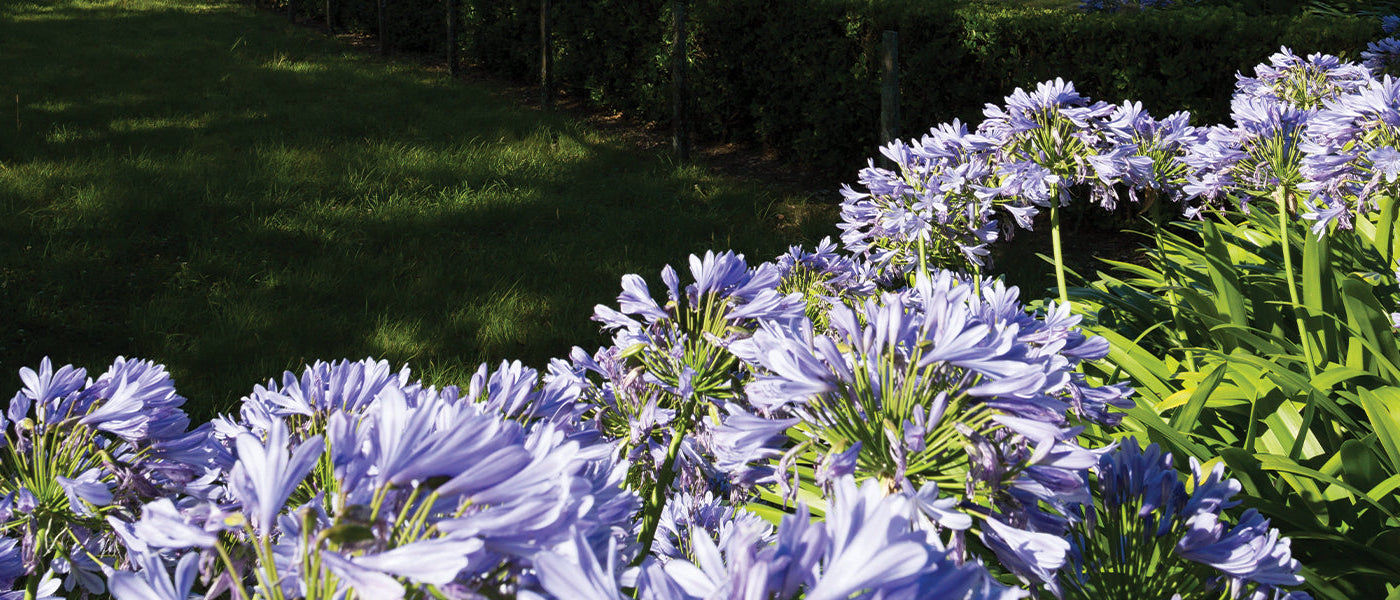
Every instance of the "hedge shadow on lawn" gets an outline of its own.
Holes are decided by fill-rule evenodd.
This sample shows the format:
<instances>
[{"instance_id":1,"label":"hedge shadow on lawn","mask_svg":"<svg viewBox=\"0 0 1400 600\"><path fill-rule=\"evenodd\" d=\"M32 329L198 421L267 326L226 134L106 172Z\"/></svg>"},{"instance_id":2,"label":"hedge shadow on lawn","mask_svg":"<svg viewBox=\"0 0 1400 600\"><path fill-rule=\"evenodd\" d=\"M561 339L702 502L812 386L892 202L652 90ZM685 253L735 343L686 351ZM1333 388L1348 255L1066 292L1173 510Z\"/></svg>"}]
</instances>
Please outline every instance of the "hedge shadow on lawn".
<instances>
[{"instance_id":1,"label":"hedge shadow on lawn","mask_svg":"<svg viewBox=\"0 0 1400 600\"><path fill-rule=\"evenodd\" d=\"M564 119L528 112L421 69L387 64L239 6L203 10L72 10L40 20L10 20L0 31L0 72L20 74L0 92L20 94L20 128L0 153L0 208L13 217L0 222L0 313L10 323L0 335L0 373L10 373L47 355L100 372L117 355L146 357L168 365L197 417L227 409L257 383L310 360L373 355L458 381L479 362L519 358L537 367L576 344L590 349L605 341L589 318L593 304L613 302L621 273L638 272L652 280L666 262L681 266L688 253L732 247L762 261L782 251L799 233L775 234L773 197L623 149Z\"/></svg>"}]
</instances>

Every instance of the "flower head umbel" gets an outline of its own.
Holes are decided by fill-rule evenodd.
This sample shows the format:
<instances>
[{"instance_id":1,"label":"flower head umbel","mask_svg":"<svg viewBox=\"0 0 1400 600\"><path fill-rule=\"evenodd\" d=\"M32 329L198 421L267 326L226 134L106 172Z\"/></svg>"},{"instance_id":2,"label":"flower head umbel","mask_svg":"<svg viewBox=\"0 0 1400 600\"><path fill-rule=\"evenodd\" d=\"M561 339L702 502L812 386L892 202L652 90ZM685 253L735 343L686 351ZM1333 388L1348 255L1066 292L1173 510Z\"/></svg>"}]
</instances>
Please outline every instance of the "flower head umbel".
<instances>
[{"instance_id":1,"label":"flower head umbel","mask_svg":"<svg viewBox=\"0 0 1400 600\"><path fill-rule=\"evenodd\" d=\"M1256 77L1238 76L1237 89L1231 103L1234 127L1218 126L1209 130L1205 140L1193 146L1182 160L1191 170L1185 191L1207 204L1228 195L1235 196L1244 210L1251 196L1272 196L1290 211L1296 210L1296 191L1316 189L1316 174L1320 164L1304 167L1304 153L1317 153L1310 126L1322 109L1371 85L1373 80L1367 68L1327 55L1315 54L1303 59L1284 48L1267 63L1256 66ZM1187 209L1188 216L1198 216L1200 205ZM1334 210L1327 217L1337 218Z\"/></svg>"},{"instance_id":2,"label":"flower head umbel","mask_svg":"<svg viewBox=\"0 0 1400 600\"><path fill-rule=\"evenodd\" d=\"M591 408L603 431L615 432L621 439L621 450L637 462L628 484L641 491L644 501L642 547L651 545L663 506L673 484L682 484L693 493L727 493L727 485L700 453L699 439L707 435L711 403L733 399L740 393L738 362L728 348L761 321L786 322L802 319L807 304L800 293L780 293L781 276L776 266L767 262L751 268L741 254L707 252L703 257L691 255L689 267L694 282L682 288L678 274L669 265L660 273L667 292L664 304L658 304L640 275L624 275L617 309L597 305L594 318L613 332L617 353L603 358L612 365L593 370L611 378L608 394L593 397L606 402Z\"/></svg>"},{"instance_id":3,"label":"flower head umbel","mask_svg":"<svg viewBox=\"0 0 1400 600\"><path fill-rule=\"evenodd\" d=\"M774 261L780 276L779 292L787 294L797 293L802 295L805 301L805 316L822 328L826 326L826 313L834 304L853 301L866 297L875 292L878 286L872 265L859 259L839 252L838 245L825 237L814 250L809 251L799 246L794 246Z\"/></svg>"},{"instance_id":4,"label":"flower head umbel","mask_svg":"<svg viewBox=\"0 0 1400 600\"><path fill-rule=\"evenodd\" d=\"M1089 159L1100 179L1106 182L1120 181L1126 185L1131 198L1137 200L1139 193L1147 193L1150 199L1179 201L1187 195L1185 191L1187 168L1180 160L1192 145L1204 141L1207 131L1190 125L1190 115L1185 112L1174 113L1161 120L1156 119L1144 111L1140 103L1126 101L1115 108L1105 124L1106 137L1115 145L1114 149Z\"/></svg>"},{"instance_id":5,"label":"flower head umbel","mask_svg":"<svg viewBox=\"0 0 1400 600\"><path fill-rule=\"evenodd\" d=\"M1285 47L1269 58L1269 64L1260 64L1255 67L1255 77L1237 76L1237 93L1250 97L1275 99L1300 109L1318 109L1326 101L1354 91L1371 81L1371 73L1362 65L1343 61L1338 57L1319 53L1300 58Z\"/></svg>"},{"instance_id":6,"label":"flower head umbel","mask_svg":"<svg viewBox=\"0 0 1400 600\"><path fill-rule=\"evenodd\" d=\"M180 461L178 454L167 452L172 445L199 445L205 437L188 431L189 419L180 408L183 402L164 367L149 361L119 358L96 380L88 378L85 370L67 364L56 369L46 357L36 369L24 368L19 371L24 386L11 400L0 419L6 451L0 462L0 528L20 541L22 576L35 583L50 570L61 576L62 585L80 595L101 594L105 589L96 560L113 563L127 560L115 532L105 526L105 515L128 512L164 494L177 493L203 472L201 466Z\"/></svg>"},{"instance_id":7,"label":"flower head umbel","mask_svg":"<svg viewBox=\"0 0 1400 600\"><path fill-rule=\"evenodd\" d=\"M1309 210L1304 217L1315 221L1313 232L1321 236L1332 225L1345 229L1351 229L1356 219L1379 208L1378 197L1400 195L1400 111L1400 81L1388 75L1356 91L1328 101L1309 123L1301 173L1307 179L1299 188L1310 192L1306 204Z\"/></svg>"},{"instance_id":8,"label":"flower head umbel","mask_svg":"<svg viewBox=\"0 0 1400 600\"><path fill-rule=\"evenodd\" d=\"M1070 203L1072 186L1086 184L1100 204L1112 209L1113 182L1099 178L1088 159L1111 149L1112 145L1103 135L1104 122L1114 111L1114 107L1104 102L1092 102L1075 90L1073 83L1058 79L1040 83L1034 92L1027 92L1019 88L1006 98L1004 108L990 104L983 110L987 118L977 129L978 134L991 139L996 145L999 183L998 195L1019 204L1043 207L1060 206Z\"/></svg>"},{"instance_id":9,"label":"flower head umbel","mask_svg":"<svg viewBox=\"0 0 1400 600\"><path fill-rule=\"evenodd\" d=\"M941 494L961 500L957 509L981 520L994 512L1015 528L1057 527L1041 507L1081 487L1083 471L1093 464L1093 455L1075 443L1070 418L1111 419L1105 405L1075 404L1090 397L1122 406L1126 391L1091 387L1071 374L1072 364L1101 357L1108 347L1072 331L1075 321L1058 310L1041 320L1025 314L1004 287L988 283L975 295L974 284L944 271L903 293L887 293L853 307L835 306L830 313L831 332L819 336L805 322L792 326L766 324L750 338L732 345L735 353L758 369L745 394L755 413L776 421L799 420L792 428L794 444L778 460L774 477L781 490L794 493L800 480L827 482L846 472L881 481L887 490L934 485ZM725 427L749 427L762 440L760 422L730 419ZM763 465L777 453L754 453Z\"/></svg>"},{"instance_id":10,"label":"flower head umbel","mask_svg":"<svg viewBox=\"0 0 1400 600\"><path fill-rule=\"evenodd\" d=\"M1240 483L1223 476L1223 464L1206 471L1193 460L1190 489L1172 466L1172 459L1154 444L1144 449L1131 437L1100 458L1090 485L1095 502L1084 507L1082 517L1072 521L1067 538L1071 545L1068 564L1060 577L1065 599L1138 599L1145 588L1181 600L1250 597L1303 583L1298 562L1291 558L1288 541L1253 509L1245 512L1233 527L1225 523L1225 510L1238 503L1231 498L1240 491Z\"/></svg>"},{"instance_id":11,"label":"flower head umbel","mask_svg":"<svg viewBox=\"0 0 1400 600\"><path fill-rule=\"evenodd\" d=\"M880 150L894 164L894 171L871 164L860 172L858 182L863 192L843 185L842 241L849 250L867 258L877 270L889 277L902 279L916 267L925 268L926 264L969 271L982 266L988 253L987 246L999 237L991 192L994 186L992 140L970 133L965 125L957 121L935 127L920 140L895 141Z\"/></svg>"},{"instance_id":12,"label":"flower head umbel","mask_svg":"<svg viewBox=\"0 0 1400 600\"><path fill-rule=\"evenodd\" d=\"M1383 75L1400 75L1400 51L1400 38L1392 36L1368 43L1367 49L1361 53L1362 65L1372 72L1374 76L1379 77Z\"/></svg>"}]
</instances>

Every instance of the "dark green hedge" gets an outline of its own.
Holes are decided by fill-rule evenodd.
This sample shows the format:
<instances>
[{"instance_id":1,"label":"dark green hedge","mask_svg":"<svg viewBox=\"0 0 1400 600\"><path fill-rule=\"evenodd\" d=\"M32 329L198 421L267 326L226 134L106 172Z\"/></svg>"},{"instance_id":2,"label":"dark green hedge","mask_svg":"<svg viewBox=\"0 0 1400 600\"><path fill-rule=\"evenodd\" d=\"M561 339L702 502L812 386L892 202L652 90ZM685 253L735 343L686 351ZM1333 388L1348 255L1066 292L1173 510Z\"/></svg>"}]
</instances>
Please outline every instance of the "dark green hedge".
<instances>
[{"instance_id":1,"label":"dark green hedge","mask_svg":"<svg viewBox=\"0 0 1400 600\"><path fill-rule=\"evenodd\" d=\"M1057 77L1073 81L1081 93L1109 102L1137 99L1157 116L1184 109L1192 111L1198 124L1226 121L1236 72L1246 72L1285 45L1300 53L1324 52L1354 59L1379 33L1378 21L1343 17L1251 16L1230 7L1208 7L1116 14L1000 8L951 0L690 0L687 13L694 131L701 139L758 143L823 168L851 169L874 152L879 116L879 55L882 30L899 31L904 137L919 135L931 125L957 117L975 126L985 103L998 102L1014 89ZM595 103L622 110L640 119L664 122L670 112L670 0L554 0L555 69L558 85ZM539 71L539 0L461 0L460 50L465 61L522 81L535 81ZM444 0L390 0L389 40L398 48L444 51ZM335 0L344 25L373 32L376 26L375 0Z\"/></svg>"}]
</instances>

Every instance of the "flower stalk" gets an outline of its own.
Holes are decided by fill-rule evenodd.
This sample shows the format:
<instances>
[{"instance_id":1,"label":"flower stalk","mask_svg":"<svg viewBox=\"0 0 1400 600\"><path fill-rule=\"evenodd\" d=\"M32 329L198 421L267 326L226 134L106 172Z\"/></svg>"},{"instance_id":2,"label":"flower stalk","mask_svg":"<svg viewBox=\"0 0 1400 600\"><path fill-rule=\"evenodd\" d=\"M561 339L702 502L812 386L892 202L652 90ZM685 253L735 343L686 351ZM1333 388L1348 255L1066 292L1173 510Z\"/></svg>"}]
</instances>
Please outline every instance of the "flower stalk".
<instances>
[{"instance_id":1,"label":"flower stalk","mask_svg":"<svg viewBox=\"0 0 1400 600\"><path fill-rule=\"evenodd\" d=\"M1060 229L1060 213L1058 200L1050 202L1051 240L1058 294L1061 304L1070 305L1065 278Z\"/></svg>"},{"instance_id":2,"label":"flower stalk","mask_svg":"<svg viewBox=\"0 0 1400 600\"><path fill-rule=\"evenodd\" d=\"M1284 263L1284 273L1286 278L1290 301L1309 376L1311 378L1316 376L1316 364L1312 348L1313 344L1304 321L1302 304L1299 299L1292 257L1292 246L1289 232L1290 218L1289 204L1292 200L1292 196L1284 185L1275 188L1274 199L1279 213L1279 237Z\"/></svg>"}]
</instances>

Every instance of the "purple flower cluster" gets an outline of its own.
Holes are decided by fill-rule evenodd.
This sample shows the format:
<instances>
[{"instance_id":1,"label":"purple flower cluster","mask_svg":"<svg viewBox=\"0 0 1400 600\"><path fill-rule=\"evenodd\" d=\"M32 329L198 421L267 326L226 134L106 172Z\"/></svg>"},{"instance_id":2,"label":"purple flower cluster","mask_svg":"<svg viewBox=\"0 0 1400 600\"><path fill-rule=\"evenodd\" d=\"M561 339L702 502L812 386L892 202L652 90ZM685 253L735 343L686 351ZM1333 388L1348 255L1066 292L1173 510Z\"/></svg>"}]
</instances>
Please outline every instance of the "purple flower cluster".
<instances>
[{"instance_id":1,"label":"purple flower cluster","mask_svg":"<svg viewBox=\"0 0 1400 600\"><path fill-rule=\"evenodd\" d=\"M883 275L900 278L931 256L936 264L982 265L989 245L998 238L997 222L993 218L994 183L992 157L994 141L968 132L964 125L957 121L934 128L918 142L895 141L880 151L896 165L897 172L878 167L873 162L858 175L863 192L844 185L842 189L842 242L850 252L862 255Z\"/></svg>"},{"instance_id":2,"label":"purple flower cluster","mask_svg":"<svg viewBox=\"0 0 1400 600\"><path fill-rule=\"evenodd\" d=\"M1030 229L1039 210L1067 205L1077 194L1111 211L1124 197L1132 202L1177 201L1186 216L1195 218L1213 204L1231 197L1244 211L1253 197L1269 197L1311 221L1319 236L1333 224L1348 229L1358 214L1374 208L1371 198L1383 188L1390 194L1400 169L1400 152L1396 145L1394 85L1384 72L1400 45L1390 37L1373 45L1362 65L1321 53L1300 57L1284 47L1250 76L1239 75L1231 106L1232 124L1195 128L1184 111L1156 120L1131 101L1115 106L1089 100L1061 79L1040 83L1034 91L1015 90L1001 106L987 105L986 119L973 130L958 121L937 126L920 140L896 141L880 149L894 168L871 166L860 171L856 187L843 186L842 245L871 264L876 280L912 280L913 271L938 267L981 273L992 244L1011 235L1015 226ZM1400 18L1386 17L1386 32L1393 33Z\"/></svg>"},{"instance_id":3,"label":"purple flower cluster","mask_svg":"<svg viewBox=\"0 0 1400 600\"><path fill-rule=\"evenodd\" d=\"M184 600L195 587L240 598L271 598L404 597L406 583L451 598L507 594L535 584L532 559L537 553L582 539L601 548L629 537L638 499L621 485L625 466L615 461L610 447L575 419L584 380L560 365L544 376L517 363L478 372L467 391L426 387L376 361L321 363L258 388L243 401L239 418L223 417L191 432L170 379L158 364L121 359L96 382L70 366L20 371L25 386L5 410L6 442L14 451L0 463L8 489L0 507L9 536L0 540L0 584L78 596Z\"/></svg>"},{"instance_id":4,"label":"purple flower cluster","mask_svg":"<svg viewBox=\"0 0 1400 600\"><path fill-rule=\"evenodd\" d=\"M1224 510L1238 503L1231 498L1241 490L1239 482L1224 477L1221 463L1207 471L1193 459L1189 489L1172 466L1172 458L1153 444L1144 450L1131 437L1114 450L1101 456L1090 485L1098 504L1081 508L1066 534L1071 546L1068 568L1058 582L1060 597L1071 599L1128 599L1141 597L1143 580L1123 576L1125 565L1139 565L1144 557L1152 557L1159 594L1186 599L1230 597L1306 599L1307 593L1284 591L1283 587L1302 584L1298 561L1291 557L1290 544L1254 508L1244 512L1233 526L1225 522Z\"/></svg>"},{"instance_id":5,"label":"purple flower cluster","mask_svg":"<svg viewBox=\"0 0 1400 600\"><path fill-rule=\"evenodd\" d=\"M1094 469L1110 469L1102 452L1080 445L1081 424L1115 425L1130 389L1090 382L1076 367L1106 355L1106 341L1083 334L1067 306L1050 304L1043 315L1025 311L1014 288L939 271L917 277L911 289L879 292L867 264L825 243L814 252L798 250L756 267L730 253L692 257L690 285L664 269L667 298L657 303L639 276L624 278L619 310L597 309L615 344L590 355L580 350L540 372L515 362L478 370L464 389L427 387L381 361L321 362L256 387L236 412L191 430L165 370L148 362L121 360L95 382L71 367L23 370L24 387L6 410L6 444L64 469L49 489L30 486L23 459L0 463L14 472L0 511L13 535L0 538L0 583L46 593L182 600L191 594L253 598L423 597L776 598L918 597L1019 598L1029 592L999 584L994 571L1014 575L1033 588L1083 578L1072 532L1095 517ZM1200 501L1219 477L1201 481L1175 515L1183 560L1213 567L1210 584L1259 592L1294 583L1286 543L1253 513L1227 526L1222 501ZM43 538L62 522L64 538ZM821 329L804 312L821 312Z\"/></svg>"},{"instance_id":6,"label":"purple flower cluster","mask_svg":"<svg viewBox=\"0 0 1400 600\"><path fill-rule=\"evenodd\" d=\"M1351 93L1328 101L1309 122L1302 169L1306 181L1298 187L1309 193L1305 217L1315 221L1314 232L1321 235L1334 223L1340 228L1351 229L1356 218L1379 208L1378 197L1384 195L1393 198L1400 190L1397 180L1400 176L1400 108L1400 81L1386 75Z\"/></svg>"},{"instance_id":7,"label":"purple flower cluster","mask_svg":"<svg viewBox=\"0 0 1400 600\"><path fill-rule=\"evenodd\" d=\"M1366 51L1362 52L1362 64L1378 76L1385 74L1395 76L1400 75L1397 71L1400 67L1400 39L1394 35L1400 30L1400 16L1392 15L1382 18L1382 27L1384 34L1391 36L1369 43Z\"/></svg>"},{"instance_id":8,"label":"purple flower cluster","mask_svg":"<svg viewBox=\"0 0 1400 600\"><path fill-rule=\"evenodd\" d=\"M1059 538L1069 501L1082 497L1086 472L1098 455L1078 444L1079 423L1115 424L1121 415L1113 410L1131 405L1127 386L1090 384L1076 368L1107 354L1106 341L1082 334L1067 306L1051 305L1044 316L1026 312L1013 289L992 281L973 281L943 270L917 278L914 287L885 293L863 257L845 257L826 241L814 253L795 248L772 263L751 267L732 255L692 257L693 283L682 296L679 279L669 267L661 273L670 295L664 305L652 300L641 277L624 277L618 310L599 306L594 317L615 333L614 345L590 355L576 348L573 363L597 382L582 394L586 418L633 463L628 485L643 491L644 558L666 564L696 557L699 533L725 549L759 523L735 508L755 500L790 505L795 499L834 494L837 483L851 477L916 500L928 529L948 536L949 552L957 561L974 558L966 534L980 535L987 560L995 560L1030 581L1047 582L1062 563L1067 544ZM1125 135L1153 136L1154 129L1133 130L1133 119L1123 118ZM728 284L705 286L708 272L726 272ZM761 313L746 310L755 304L782 308ZM720 572L701 564L712 582ZM728 269L704 267L728 261Z\"/></svg>"},{"instance_id":9,"label":"purple flower cluster","mask_svg":"<svg viewBox=\"0 0 1400 600\"><path fill-rule=\"evenodd\" d=\"M871 165L859 173L860 190L843 187L842 242L848 250L870 261L879 273L903 278L917 267L938 266L972 272L984 267L991 243L1011 235L1015 227L1030 229L1040 209L1069 204L1075 190L1085 189L1092 202L1112 211L1123 192L1135 203L1143 194L1173 200L1183 197L1187 167L1175 161L1204 136L1190 125L1187 113L1178 113L1157 121L1132 102L1117 106L1092 101L1076 92L1072 83L1057 80L1041 83L1032 93L1019 89L1005 99L1005 106L988 105L984 111L987 118L972 132L961 122L939 125L918 141L896 141L880 150L896 167L892 170Z\"/></svg>"},{"instance_id":10,"label":"purple flower cluster","mask_svg":"<svg viewBox=\"0 0 1400 600\"><path fill-rule=\"evenodd\" d=\"M977 563L956 561L943 547L936 532L929 529L917 498L903 493L887 494L875 481L859 486L849 476L835 482L824 522L814 520L806 504L784 517L776 529L763 521L741 520L717 541L705 529L692 529L688 557L666 561L646 560L634 571L620 571L615 553L609 550L603 562L582 542L565 552L538 557L540 584L551 597L596 600L620 600L630 597L620 592L627 580L638 598L662 600L686 600L703 598L784 599L906 598L1015 599L1027 594L998 583Z\"/></svg>"},{"instance_id":11,"label":"purple flower cluster","mask_svg":"<svg viewBox=\"0 0 1400 600\"><path fill-rule=\"evenodd\" d=\"M887 490L920 489L931 504L942 493L950 522L976 519L1005 525L1009 536L1033 539L1060 518L1041 509L1079 491L1083 469L1094 463L1093 453L1079 446L1071 419L1112 424L1119 418L1108 407L1129 405L1125 386L1091 386L1073 369L1082 361L1102 358L1108 345L1074 330L1079 318L1054 305L1043 319L1027 315L1016 300L1016 291L988 282L975 294L973 283L941 271L932 279L921 278L914 289L868 299L854 307L836 306L829 313L830 331L819 335L807 324L764 323L753 335L730 346L755 372L746 388L747 409L731 408L714 437L734 441L713 448L718 462L734 480L775 484L790 498L805 484L827 485L845 475L877 479ZM1015 546L992 543L1003 563L1019 555Z\"/></svg>"},{"instance_id":12,"label":"purple flower cluster","mask_svg":"<svg viewBox=\"0 0 1400 600\"><path fill-rule=\"evenodd\" d=\"M1187 192L1203 201L1186 209L1187 216L1196 216L1205 204L1232 195L1245 209L1251 196L1270 196L1312 223L1312 231L1320 237L1334 226L1349 230L1359 216L1377 208L1376 196L1395 193L1395 175L1400 174L1400 154L1397 150L1395 82L1375 65L1350 64L1330 55L1316 54L1301 58L1284 49L1256 69L1256 77L1241 77L1232 104L1233 127L1216 126L1207 131L1204 142L1192 146L1183 161L1190 169Z\"/></svg>"},{"instance_id":13,"label":"purple flower cluster","mask_svg":"<svg viewBox=\"0 0 1400 600\"><path fill-rule=\"evenodd\" d=\"M208 439L208 427L191 432L187 415L179 408L186 400L177 394L165 368L147 361L118 358L106 372L92 380L84 370L65 365L57 369L45 358L36 370L24 368L19 373L24 386L10 401L0 419L6 458L0 461L0 530L0 584L6 589L24 579L53 594L61 587L74 597L96 596L105 593L104 572L108 563L124 559L117 536L104 525L104 516L130 514L144 503L187 487L204 475L199 453L190 451Z\"/></svg>"},{"instance_id":14,"label":"purple flower cluster","mask_svg":"<svg viewBox=\"0 0 1400 600\"><path fill-rule=\"evenodd\" d=\"M1344 62L1333 56L1316 53L1304 59L1283 48L1266 63L1256 66L1255 77L1238 76L1237 90L1231 102L1233 126L1218 125L1209 129L1201 142L1191 146L1182 161L1189 169L1187 190L1191 197L1202 201L1187 207L1187 216L1197 216L1204 206L1226 197L1234 197L1245 210L1252 196L1282 196L1274 200L1287 203L1292 211L1293 195L1303 182L1302 162L1308 126L1323 105L1361 89L1371 81L1371 73L1359 64Z\"/></svg>"},{"instance_id":15,"label":"purple flower cluster","mask_svg":"<svg viewBox=\"0 0 1400 600\"><path fill-rule=\"evenodd\" d=\"M1173 0L1081 0L1079 9L1084 12L1104 12L1111 13L1140 10L1161 9L1173 6Z\"/></svg>"},{"instance_id":16,"label":"purple flower cluster","mask_svg":"<svg viewBox=\"0 0 1400 600\"><path fill-rule=\"evenodd\" d=\"M599 429L621 439L622 450L635 467L632 483L640 487L660 486L667 489L674 481L695 493L727 493L727 486L696 441L707 438L709 420L696 418L709 413L711 404L734 400L740 392L737 361L728 348L741 335L760 321L789 322L805 318L806 302L801 294L779 292L781 276L777 266L768 262L750 268L742 255L707 252L703 257L691 256L690 269L694 282L682 289L678 274L669 265L660 273L668 294L664 304L657 303L641 276L624 275L618 309L597 305L594 318L614 333L614 345L590 356L576 348L572 356L579 372L601 376L588 413Z\"/></svg>"}]
</instances>

